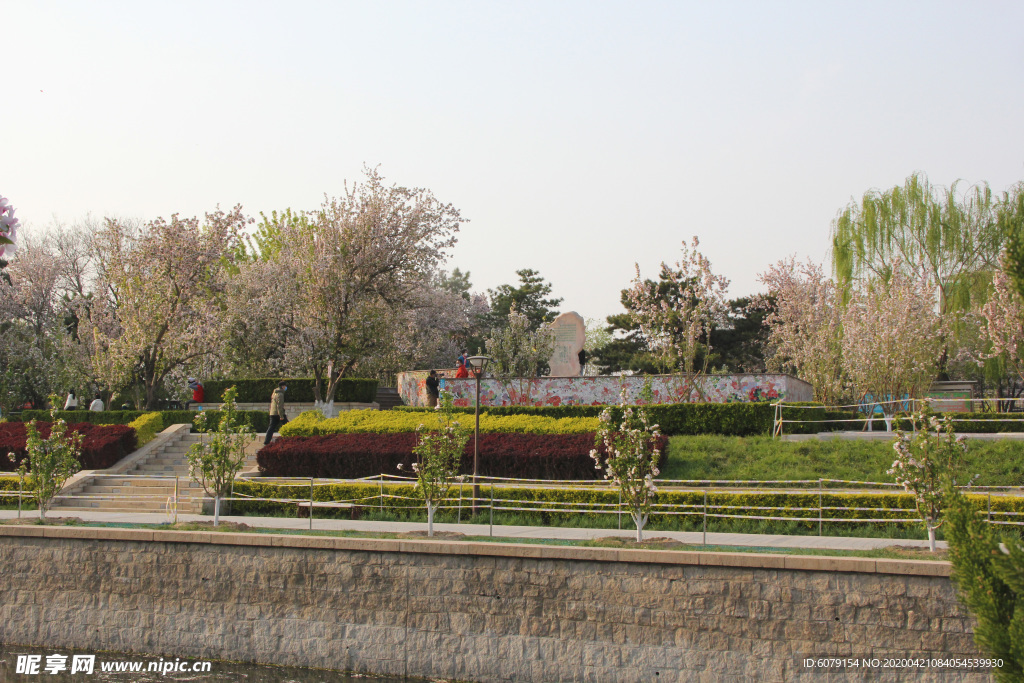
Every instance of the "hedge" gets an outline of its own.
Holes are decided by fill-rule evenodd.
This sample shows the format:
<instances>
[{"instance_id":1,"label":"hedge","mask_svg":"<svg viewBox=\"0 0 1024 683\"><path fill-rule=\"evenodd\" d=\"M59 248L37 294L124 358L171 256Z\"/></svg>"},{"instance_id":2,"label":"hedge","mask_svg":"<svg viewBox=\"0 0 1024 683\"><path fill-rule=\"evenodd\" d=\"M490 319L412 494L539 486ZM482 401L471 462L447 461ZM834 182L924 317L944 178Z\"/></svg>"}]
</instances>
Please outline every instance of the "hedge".
<instances>
[{"instance_id":1,"label":"hedge","mask_svg":"<svg viewBox=\"0 0 1024 683\"><path fill-rule=\"evenodd\" d=\"M411 465L414 461L412 450L419 438L414 432L386 434L340 434L281 438L259 450L256 458L262 475L276 477L359 478L387 474L411 473ZM505 434L480 435L478 473L485 476L537 479L595 479L601 475L590 456L594 443L594 434ZM473 471L474 443L472 437L467 444L462 457L460 472L467 474ZM662 455L660 466L664 465L667 437L661 437L659 445Z\"/></svg>"},{"instance_id":2,"label":"hedge","mask_svg":"<svg viewBox=\"0 0 1024 683\"><path fill-rule=\"evenodd\" d=\"M144 414L130 423L129 426L135 430L137 439L137 447L141 447L152 440L156 435L164 429L163 416L158 412Z\"/></svg>"},{"instance_id":3,"label":"hedge","mask_svg":"<svg viewBox=\"0 0 1024 683\"><path fill-rule=\"evenodd\" d=\"M87 423L68 424L68 430L83 434L82 450L79 458L83 469L106 469L137 449L135 429L125 425L95 425ZM26 448L27 432L27 423L0 423L0 471L16 471L19 463L28 457ZM37 422L36 426L43 438L49 437L52 423L46 422ZM9 452L14 454L13 462L8 456Z\"/></svg>"},{"instance_id":4,"label":"hedge","mask_svg":"<svg viewBox=\"0 0 1024 683\"><path fill-rule=\"evenodd\" d=\"M224 391L233 386L237 388L236 402L244 403L269 403L274 390L282 378L261 378L260 379L210 380L203 383L206 402L221 402ZM347 402L370 403L375 401L379 381L375 379L353 378L343 378L338 383L334 400L338 402ZM286 401L291 402L314 402L315 378L283 378L287 384ZM326 381L322 386L326 391Z\"/></svg>"},{"instance_id":5,"label":"hedge","mask_svg":"<svg viewBox=\"0 0 1024 683\"><path fill-rule=\"evenodd\" d=\"M817 526L819 497L817 492L791 494L746 492L708 492L709 514L726 514L779 517L805 520L809 526ZM916 521L886 526L919 527L913 495L905 493L854 493L826 491L821 498L825 518L852 519L911 519ZM547 504L553 509L566 503L615 505L618 501L617 489L610 487L573 490L525 487L495 488L495 498ZM314 488L314 501L362 501L366 508L381 509L380 485L375 482L319 485ZM309 488L294 487L246 480L234 482L234 494L262 498L308 498ZM423 508L422 500L417 500L411 484L383 484L385 496L382 508L390 512ZM295 503L271 501L234 501L231 506L236 514L295 514ZM704 491L665 490L658 493L657 504L690 505L689 511L700 514L704 501ZM991 512L1024 512L1024 497L997 496L991 499ZM785 508L780 510L709 509L716 506ZM595 518L599 512L565 513L566 518ZM829 510L836 507L857 508L891 508L890 512L861 509ZM455 485L449 496L450 502L459 500L459 486ZM968 494L968 498L985 504L985 496ZM463 497L471 497L471 485L463 484ZM654 510L652 520L669 517ZM318 511L317 515L330 515L329 510Z\"/></svg>"},{"instance_id":6,"label":"hedge","mask_svg":"<svg viewBox=\"0 0 1024 683\"><path fill-rule=\"evenodd\" d=\"M317 410L305 412L280 429L281 436L308 436L353 433L372 433L383 434L414 432L421 423L430 427L436 424L434 413L404 413L392 411L362 410L348 411L328 420ZM493 433L572 434L594 433L601 427L598 418L556 418L522 415L496 416L483 413L480 420L480 432ZM474 427L473 415L468 415L461 421L464 426Z\"/></svg>"},{"instance_id":7,"label":"hedge","mask_svg":"<svg viewBox=\"0 0 1024 683\"><path fill-rule=\"evenodd\" d=\"M164 427L174 424L192 424L195 432L194 419L198 411L190 410L169 410L165 411L56 411L56 417L69 423L90 423L98 425L129 424L145 415L160 414ZM269 426L269 413L265 411L237 411L254 432L265 433ZM20 420L24 422L34 419L41 421L48 421L52 418L49 410L25 410L20 413ZM221 411L216 410L205 411L211 416L211 425L221 417Z\"/></svg>"}]
</instances>

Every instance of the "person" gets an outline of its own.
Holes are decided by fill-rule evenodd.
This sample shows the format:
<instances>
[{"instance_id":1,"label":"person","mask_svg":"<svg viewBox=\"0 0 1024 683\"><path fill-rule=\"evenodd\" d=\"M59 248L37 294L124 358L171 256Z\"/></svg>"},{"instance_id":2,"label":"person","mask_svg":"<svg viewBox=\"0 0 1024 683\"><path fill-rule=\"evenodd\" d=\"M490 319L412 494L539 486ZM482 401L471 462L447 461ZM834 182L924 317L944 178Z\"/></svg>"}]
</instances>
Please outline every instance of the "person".
<instances>
[{"instance_id":1,"label":"person","mask_svg":"<svg viewBox=\"0 0 1024 683\"><path fill-rule=\"evenodd\" d=\"M104 405L99 392L97 392L94 399L91 403L88 409L89 411L98 412L104 412Z\"/></svg>"},{"instance_id":2,"label":"person","mask_svg":"<svg viewBox=\"0 0 1024 683\"><path fill-rule=\"evenodd\" d=\"M269 445L280 426L287 423L287 418L284 403L285 393L287 389L286 382L282 380L272 394L269 413L270 413L270 423L265 438L264 445Z\"/></svg>"},{"instance_id":3,"label":"person","mask_svg":"<svg viewBox=\"0 0 1024 683\"><path fill-rule=\"evenodd\" d=\"M585 349L581 349L578 354L578 360L580 368L580 376L583 376L585 373L585 368L587 360L587 354Z\"/></svg>"},{"instance_id":4,"label":"person","mask_svg":"<svg viewBox=\"0 0 1024 683\"><path fill-rule=\"evenodd\" d=\"M191 401L187 402L190 406L191 403L203 403L205 398L205 392L203 384L196 379L190 377L188 380L188 386L192 393Z\"/></svg>"},{"instance_id":5,"label":"person","mask_svg":"<svg viewBox=\"0 0 1024 683\"><path fill-rule=\"evenodd\" d=\"M69 390L64 406L64 411L71 410L76 410L78 407L78 401L73 390Z\"/></svg>"},{"instance_id":6,"label":"person","mask_svg":"<svg viewBox=\"0 0 1024 683\"><path fill-rule=\"evenodd\" d=\"M457 365L467 366L468 362L468 350L463 350L457 360Z\"/></svg>"},{"instance_id":7,"label":"person","mask_svg":"<svg viewBox=\"0 0 1024 683\"><path fill-rule=\"evenodd\" d=\"M457 369L454 377L458 379L464 378L468 378L469 376L465 363L461 357L459 360Z\"/></svg>"},{"instance_id":8,"label":"person","mask_svg":"<svg viewBox=\"0 0 1024 683\"><path fill-rule=\"evenodd\" d=\"M431 370L426 381L427 406L433 408L437 408L439 397L439 380L437 370Z\"/></svg>"}]
</instances>

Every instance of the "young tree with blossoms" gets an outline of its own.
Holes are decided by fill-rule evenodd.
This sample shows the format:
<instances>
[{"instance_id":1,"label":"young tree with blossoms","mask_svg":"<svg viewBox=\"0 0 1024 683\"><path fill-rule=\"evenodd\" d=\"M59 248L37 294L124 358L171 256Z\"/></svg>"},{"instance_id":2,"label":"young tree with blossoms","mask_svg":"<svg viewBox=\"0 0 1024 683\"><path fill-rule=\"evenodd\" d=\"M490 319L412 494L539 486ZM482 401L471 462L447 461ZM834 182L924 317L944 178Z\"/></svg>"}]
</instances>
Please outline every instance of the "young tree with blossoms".
<instances>
[{"instance_id":1,"label":"young tree with blossoms","mask_svg":"<svg viewBox=\"0 0 1024 683\"><path fill-rule=\"evenodd\" d=\"M436 413L436 426L432 429L421 423L417 428L418 442L412 451L418 459L411 465L416 478L413 490L423 498L427 509L428 523L428 536L433 536L433 519L438 507L447 497L454 482L461 481L458 472L462 456L471 433L468 427L463 426L456 418L452 393L441 392Z\"/></svg>"},{"instance_id":2,"label":"young tree with blossoms","mask_svg":"<svg viewBox=\"0 0 1024 683\"><path fill-rule=\"evenodd\" d=\"M540 366L551 358L555 345L554 333L549 325L542 325L536 329L531 329L531 322L525 314L519 312L514 302L508 315L508 324L502 329L491 329L491 335L485 340L486 352L492 359L487 369L502 386L514 405L532 405L531 392Z\"/></svg>"},{"instance_id":3,"label":"young tree with blossoms","mask_svg":"<svg viewBox=\"0 0 1024 683\"><path fill-rule=\"evenodd\" d=\"M844 362L856 396L863 401L868 395L881 406L888 427L902 400L921 396L935 380L943 347L943 323L936 310L934 285L926 279L911 277L896 269L887 283L876 281L855 290L842 316L843 335L842 348Z\"/></svg>"},{"instance_id":4,"label":"young tree with blossoms","mask_svg":"<svg viewBox=\"0 0 1024 683\"><path fill-rule=\"evenodd\" d=\"M15 208L6 197L0 196L0 257L9 256L13 256L17 248L16 240L18 227L20 223L19 219L15 217Z\"/></svg>"},{"instance_id":5,"label":"young tree with blossoms","mask_svg":"<svg viewBox=\"0 0 1024 683\"><path fill-rule=\"evenodd\" d=\"M764 321L769 330L768 346L772 354L768 362L769 367L790 370L813 386L815 400L831 406L841 403L846 390L846 376L843 363L842 301L834 282L827 277L820 266L811 262L797 263L794 256L777 263L758 277L774 297L774 307L770 306L767 298L762 297L752 305L770 310Z\"/></svg>"},{"instance_id":6,"label":"young tree with blossoms","mask_svg":"<svg viewBox=\"0 0 1024 683\"><path fill-rule=\"evenodd\" d=\"M69 479L81 469L80 457L83 438L81 434L68 431L68 424L62 419L57 419L56 414L59 398L53 395L52 400L50 436L44 438L40 435L35 419L26 424L26 442L27 460L20 463L18 471L20 477L24 478L38 506L40 520L44 519L53 499L61 490Z\"/></svg>"},{"instance_id":7,"label":"young tree with blossoms","mask_svg":"<svg viewBox=\"0 0 1024 683\"><path fill-rule=\"evenodd\" d=\"M930 550L935 551L935 532L943 523L942 515L948 486L955 486L957 477L961 477L964 469L964 456L967 447L963 436L956 436L951 418L947 416L941 423L937 417L921 412L910 416L914 430L912 436L898 429L893 443L895 458L887 473L895 479L896 483L914 496L916 509L927 530Z\"/></svg>"},{"instance_id":8,"label":"young tree with blossoms","mask_svg":"<svg viewBox=\"0 0 1024 683\"><path fill-rule=\"evenodd\" d=\"M623 505L627 508L636 528L636 539L638 543L643 541L643 530L648 520L657 496L657 488L653 479L660 474L658 466L661 456L658 441L660 434L659 425L650 423L647 408L643 405L631 405L624 386L619 399L623 412L621 423L613 426L611 408L605 408L600 415L601 426L596 435L596 448L589 452L597 470L604 470L604 478L619 491ZM640 393L644 404L650 403L653 398L651 386L648 382Z\"/></svg>"},{"instance_id":9,"label":"young tree with blossoms","mask_svg":"<svg viewBox=\"0 0 1024 683\"><path fill-rule=\"evenodd\" d=\"M672 267L661 263L661 281L667 284L667 293L657 283L642 279L638 263L632 286L627 292L630 314L648 343L648 347L661 357L664 369L676 369L685 376L680 396L686 401L703 400L702 378L707 366L707 353L710 349L710 338L713 322L724 318L726 313L725 295L730 281L723 276L714 274L709 260L698 250L699 238L693 237L689 246L684 242L682 246L683 257ZM702 348L705 352L703 365L697 368L697 359Z\"/></svg>"}]
</instances>

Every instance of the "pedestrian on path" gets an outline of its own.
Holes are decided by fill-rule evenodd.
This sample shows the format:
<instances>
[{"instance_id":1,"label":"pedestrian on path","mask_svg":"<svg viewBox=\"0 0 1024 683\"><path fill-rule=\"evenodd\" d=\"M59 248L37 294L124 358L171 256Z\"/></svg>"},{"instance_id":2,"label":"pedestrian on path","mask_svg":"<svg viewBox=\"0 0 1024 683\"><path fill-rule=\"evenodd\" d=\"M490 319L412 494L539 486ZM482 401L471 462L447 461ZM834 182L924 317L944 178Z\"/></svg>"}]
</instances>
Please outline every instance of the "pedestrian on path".
<instances>
[{"instance_id":1,"label":"pedestrian on path","mask_svg":"<svg viewBox=\"0 0 1024 683\"><path fill-rule=\"evenodd\" d=\"M270 415L269 426L265 438L264 445L268 445L280 426L287 423L287 417L285 411L284 403L285 393L287 389L286 382L282 380L272 394L269 413Z\"/></svg>"},{"instance_id":2,"label":"pedestrian on path","mask_svg":"<svg viewBox=\"0 0 1024 683\"><path fill-rule=\"evenodd\" d=\"M77 410L79 404L76 396L73 390L69 390L64 406L64 411L73 410Z\"/></svg>"},{"instance_id":3,"label":"pedestrian on path","mask_svg":"<svg viewBox=\"0 0 1024 683\"><path fill-rule=\"evenodd\" d=\"M91 403L88 410L95 412L104 412L104 405L99 392L97 392L94 399Z\"/></svg>"}]
</instances>

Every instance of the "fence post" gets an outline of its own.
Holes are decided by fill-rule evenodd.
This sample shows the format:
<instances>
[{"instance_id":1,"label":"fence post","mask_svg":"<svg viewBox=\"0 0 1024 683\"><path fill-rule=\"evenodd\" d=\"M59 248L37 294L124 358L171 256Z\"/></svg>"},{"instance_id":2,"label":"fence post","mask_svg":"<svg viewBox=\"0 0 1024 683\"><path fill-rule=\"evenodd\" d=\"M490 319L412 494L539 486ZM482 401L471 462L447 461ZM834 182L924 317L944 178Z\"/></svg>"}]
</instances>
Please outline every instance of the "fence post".
<instances>
[{"instance_id":1,"label":"fence post","mask_svg":"<svg viewBox=\"0 0 1024 683\"><path fill-rule=\"evenodd\" d=\"M174 502L174 524L176 525L178 521L178 508L179 486L179 481L177 475L175 477Z\"/></svg>"},{"instance_id":2,"label":"fence post","mask_svg":"<svg viewBox=\"0 0 1024 683\"><path fill-rule=\"evenodd\" d=\"M617 513L618 521L618 529L621 530L621 502L622 496L621 489L620 487L618 494L618 504L617 508L618 514Z\"/></svg>"},{"instance_id":3,"label":"fence post","mask_svg":"<svg viewBox=\"0 0 1024 683\"><path fill-rule=\"evenodd\" d=\"M822 504L822 498L823 480L819 477L819 499L818 503L819 513L819 526L818 535L821 536L822 534L822 519L823 515Z\"/></svg>"},{"instance_id":4,"label":"fence post","mask_svg":"<svg viewBox=\"0 0 1024 683\"><path fill-rule=\"evenodd\" d=\"M380 508L381 516L383 513L383 504L384 500L383 495L383 473L379 473L379 490Z\"/></svg>"},{"instance_id":5,"label":"fence post","mask_svg":"<svg viewBox=\"0 0 1024 683\"><path fill-rule=\"evenodd\" d=\"M702 544L705 546L707 545L706 541L707 527L707 491L705 488L704 493L703 518L703 540Z\"/></svg>"},{"instance_id":6,"label":"fence post","mask_svg":"<svg viewBox=\"0 0 1024 683\"><path fill-rule=\"evenodd\" d=\"M987 520L990 524L992 517L991 508L991 493L989 493L987 497Z\"/></svg>"},{"instance_id":7,"label":"fence post","mask_svg":"<svg viewBox=\"0 0 1024 683\"><path fill-rule=\"evenodd\" d=\"M493 505L494 501L494 484L493 481L491 485L490 498L490 524L489 535L493 538L493 515L494 509Z\"/></svg>"},{"instance_id":8,"label":"fence post","mask_svg":"<svg viewBox=\"0 0 1024 683\"><path fill-rule=\"evenodd\" d=\"M309 519L309 529L312 530L313 524L313 497L314 479L310 477L310 496Z\"/></svg>"},{"instance_id":9,"label":"fence post","mask_svg":"<svg viewBox=\"0 0 1024 683\"><path fill-rule=\"evenodd\" d=\"M461 480L459 483L460 490L459 503L457 523L461 525L461 514L463 502L463 486Z\"/></svg>"},{"instance_id":10,"label":"fence post","mask_svg":"<svg viewBox=\"0 0 1024 683\"><path fill-rule=\"evenodd\" d=\"M23 477L19 475L19 482L18 505L18 519L22 518L21 517L22 509L22 501L23 481Z\"/></svg>"}]
</instances>

